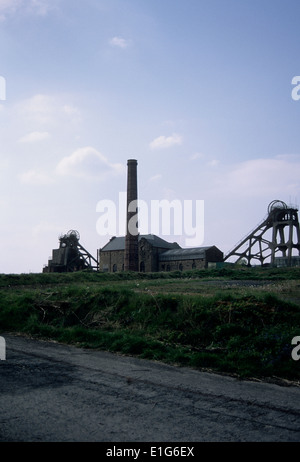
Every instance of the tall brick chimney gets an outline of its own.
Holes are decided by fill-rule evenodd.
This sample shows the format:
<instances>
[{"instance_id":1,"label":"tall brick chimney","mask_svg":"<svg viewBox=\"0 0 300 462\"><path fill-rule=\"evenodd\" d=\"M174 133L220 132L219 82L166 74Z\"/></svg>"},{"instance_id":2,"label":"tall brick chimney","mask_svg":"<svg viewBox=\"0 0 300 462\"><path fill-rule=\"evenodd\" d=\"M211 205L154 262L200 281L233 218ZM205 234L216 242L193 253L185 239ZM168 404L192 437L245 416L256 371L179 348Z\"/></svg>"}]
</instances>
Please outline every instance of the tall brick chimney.
<instances>
[{"instance_id":1,"label":"tall brick chimney","mask_svg":"<svg viewBox=\"0 0 300 462\"><path fill-rule=\"evenodd\" d=\"M127 212L126 229L125 244L124 267L124 271L139 271L138 244L138 239L137 208L132 206L129 212L129 207L133 201L137 201L138 197L137 190L137 160L131 159L127 161L128 170L127 173Z\"/></svg>"}]
</instances>

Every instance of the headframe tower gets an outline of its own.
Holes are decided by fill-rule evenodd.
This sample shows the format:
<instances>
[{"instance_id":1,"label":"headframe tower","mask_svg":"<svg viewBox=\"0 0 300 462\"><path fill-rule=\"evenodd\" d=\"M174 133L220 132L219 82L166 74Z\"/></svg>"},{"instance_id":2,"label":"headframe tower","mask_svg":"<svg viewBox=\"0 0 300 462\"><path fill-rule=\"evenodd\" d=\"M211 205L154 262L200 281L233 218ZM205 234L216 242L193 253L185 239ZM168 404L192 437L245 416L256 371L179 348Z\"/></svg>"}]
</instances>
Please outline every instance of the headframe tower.
<instances>
[{"instance_id":1,"label":"headframe tower","mask_svg":"<svg viewBox=\"0 0 300 462\"><path fill-rule=\"evenodd\" d=\"M231 257L237 257L237 262L243 259L247 261L247 266L251 266L251 263L259 261L262 266L267 261L272 266L300 266L300 232L297 206L288 205L282 201L278 200L274 200L269 204L267 214L260 224L243 239L225 256L224 261L228 260Z\"/></svg>"}]
</instances>

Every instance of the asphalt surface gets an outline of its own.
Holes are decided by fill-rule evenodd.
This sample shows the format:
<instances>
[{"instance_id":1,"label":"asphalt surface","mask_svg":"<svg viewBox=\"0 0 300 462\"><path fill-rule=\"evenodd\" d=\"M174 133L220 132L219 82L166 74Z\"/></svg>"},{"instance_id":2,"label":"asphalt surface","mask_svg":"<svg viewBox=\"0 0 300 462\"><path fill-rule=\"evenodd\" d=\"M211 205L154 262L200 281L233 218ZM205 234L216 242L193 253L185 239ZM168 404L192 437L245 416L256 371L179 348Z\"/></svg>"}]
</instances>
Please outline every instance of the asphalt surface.
<instances>
[{"instance_id":1,"label":"asphalt surface","mask_svg":"<svg viewBox=\"0 0 300 462\"><path fill-rule=\"evenodd\" d=\"M2 334L6 341L6 361L0 361L0 442L15 442L202 442L300 442L300 388L295 386L286 387L268 383L241 381L231 377L201 372L185 368L169 366L159 363L97 351L92 351L50 342L44 342L18 336Z\"/></svg>"}]
</instances>

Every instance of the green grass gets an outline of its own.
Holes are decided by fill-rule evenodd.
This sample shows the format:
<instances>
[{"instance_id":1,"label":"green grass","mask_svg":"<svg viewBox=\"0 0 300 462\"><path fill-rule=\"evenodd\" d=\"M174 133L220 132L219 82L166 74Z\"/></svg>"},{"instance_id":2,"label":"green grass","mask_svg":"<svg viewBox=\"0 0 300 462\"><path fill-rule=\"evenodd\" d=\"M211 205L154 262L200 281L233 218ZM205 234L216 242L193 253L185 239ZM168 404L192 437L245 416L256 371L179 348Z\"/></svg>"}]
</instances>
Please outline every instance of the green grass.
<instances>
[{"instance_id":1,"label":"green grass","mask_svg":"<svg viewBox=\"0 0 300 462\"><path fill-rule=\"evenodd\" d=\"M278 377L296 381L300 379L300 364L291 358L292 338L300 335L300 269L223 268L218 270L187 272L140 274L128 273L104 274L87 272L60 274L0 275L0 328L2 332L22 332L38 338L46 338L89 348L95 348L207 370L235 374L241 377Z\"/></svg>"}]
</instances>

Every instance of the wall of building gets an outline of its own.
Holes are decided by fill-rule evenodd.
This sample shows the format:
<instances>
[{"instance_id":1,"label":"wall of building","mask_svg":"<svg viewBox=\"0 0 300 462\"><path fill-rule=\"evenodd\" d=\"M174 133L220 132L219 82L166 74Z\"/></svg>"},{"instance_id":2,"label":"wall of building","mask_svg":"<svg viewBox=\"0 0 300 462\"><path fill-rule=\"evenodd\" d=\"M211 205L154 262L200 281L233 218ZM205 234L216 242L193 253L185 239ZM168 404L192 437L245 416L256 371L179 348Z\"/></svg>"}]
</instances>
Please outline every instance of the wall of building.
<instances>
[{"instance_id":1,"label":"wall of building","mask_svg":"<svg viewBox=\"0 0 300 462\"><path fill-rule=\"evenodd\" d=\"M139 270L142 272L155 272L159 271L159 254L166 251L166 249L152 246L148 240L143 238L139 243Z\"/></svg>"},{"instance_id":2,"label":"wall of building","mask_svg":"<svg viewBox=\"0 0 300 462\"><path fill-rule=\"evenodd\" d=\"M209 262L222 262L224 258L224 254L218 248L214 246L210 247L212 248L207 249L206 254L206 261Z\"/></svg>"},{"instance_id":3,"label":"wall of building","mask_svg":"<svg viewBox=\"0 0 300 462\"><path fill-rule=\"evenodd\" d=\"M196 259L168 261L159 262L159 271L185 271L195 269L202 269L206 267L206 263L204 258L202 259Z\"/></svg>"},{"instance_id":4,"label":"wall of building","mask_svg":"<svg viewBox=\"0 0 300 462\"><path fill-rule=\"evenodd\" d=\"M102 272L116 272L123 271L124 269L124 250L108 251L103 251L99 250L99 271Z\"/></svg>"},{"instance_id":5,"label":"wall of building","mask_svg":"<svg viewBox=\"0 0 300 462\"><path fill-rule=\"evenodd\" d=\"M149 243L146 239L142 239L139 243L139 271L142 272L149 272L158 271L155 269L154 254L154 248Z\"/></svg>"},{"instance_id":6,"label":"wall of building","mask_svg":"<svg viewBox=\"0 0 300 462\"><path fill-rule=\"evenodd\" d=\"M181 259L159 262L159 255L166 251L166 249L155 247L145 239L141 239L139 243L139 272L146 272L169 271L200 269L207 268L209 262L219 262L223 261L223 253L215 247L212 247L205 251L203 258L187 259ZM104 272L117 272L124 271L124 250L104 251L99 250L99 271Z\"/></svg>"},{"instance_id":7,"label":"wall of building","mask_svg":"<svg viewBox=\"0 0 300 462\"><path fill-rule=\"evenodd\" d=\"M160 248L152 246L148 240L143 238L139 243L139 272L155 272L159 271L159 254L167 250L164 248ZM98 255L99 265L99 271L104 272L115 272L124 271L124 258L125 254L124 250L108 251L103 250L103 252L100 248Z\"/></svg>"},{"instance_id":8,"label":"wall of building","mask_svg":"<svg viewBox=\"0 0 300 462\"><path fill-rule=\"evenodd\" d=\"M159 262L159 271L175 271L179 270L182 271L186 271L194 269L203 269L208 267L208 263L217 262L223 262L223 254L220 250L213 246L205 251L203 258L199 258L191 259L193 258L186 259L182 258L182 259L179 258L175 260L165 261Z\"/></svg>"}]
</instances>

